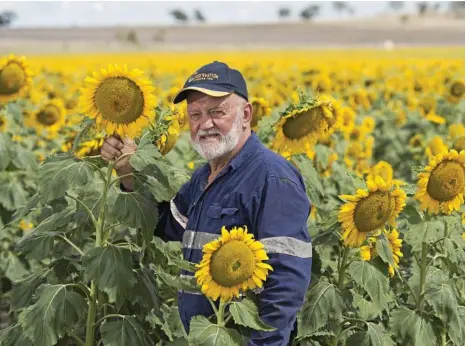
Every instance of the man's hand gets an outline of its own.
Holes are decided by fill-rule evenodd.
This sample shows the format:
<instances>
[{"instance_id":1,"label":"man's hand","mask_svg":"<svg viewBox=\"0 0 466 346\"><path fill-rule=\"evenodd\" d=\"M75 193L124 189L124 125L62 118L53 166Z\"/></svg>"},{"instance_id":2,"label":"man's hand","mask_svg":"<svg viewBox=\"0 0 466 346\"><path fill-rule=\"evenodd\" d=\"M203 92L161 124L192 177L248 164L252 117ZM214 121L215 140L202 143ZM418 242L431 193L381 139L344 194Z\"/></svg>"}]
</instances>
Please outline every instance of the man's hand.
<instances>
[{"instance_id":1,"label":"man's hand","mask_svg":"<svg viewBox=\"0 0 466 346\"><path fill-rule=\"evenodd\" d=\"M103 145L101 148L101 157L107 162L116 160L124 154L132 153L136 151L137 147L133 140L126 138L122 140L120 137L114 136L110 136L105 140ZM128 155L118 161L115 166L115 170L119 176L127 175L133 172L133 168L131 166L129 161L131 156L132 155ZM132 191L133 189L134 180L132 176L127 176L123 178L122 177L121 182L126 189Z\"/></svg>"}]
</instances>

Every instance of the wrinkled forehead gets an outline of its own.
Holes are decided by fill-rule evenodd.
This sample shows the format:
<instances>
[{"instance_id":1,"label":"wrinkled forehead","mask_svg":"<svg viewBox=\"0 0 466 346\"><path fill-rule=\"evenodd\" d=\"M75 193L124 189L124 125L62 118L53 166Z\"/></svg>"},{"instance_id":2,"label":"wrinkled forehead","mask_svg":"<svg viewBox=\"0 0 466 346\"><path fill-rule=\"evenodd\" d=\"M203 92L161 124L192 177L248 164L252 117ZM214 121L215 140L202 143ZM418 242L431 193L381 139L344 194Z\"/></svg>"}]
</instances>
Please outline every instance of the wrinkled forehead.
<instances>
[{"instance_id":1,"label":"wrinkled forehead","mask_svg":"<svg viewBox=\"0 0 466 346\"><path fill-rule=\"evenodd\" d=\"M205 109L220 108L228 110L234 105L234 99L229 95L221 97L215 97L197 92L192 94L191 93L187 95L187 106L188 110L201 109Z\"/></svg>"}]
</instances>

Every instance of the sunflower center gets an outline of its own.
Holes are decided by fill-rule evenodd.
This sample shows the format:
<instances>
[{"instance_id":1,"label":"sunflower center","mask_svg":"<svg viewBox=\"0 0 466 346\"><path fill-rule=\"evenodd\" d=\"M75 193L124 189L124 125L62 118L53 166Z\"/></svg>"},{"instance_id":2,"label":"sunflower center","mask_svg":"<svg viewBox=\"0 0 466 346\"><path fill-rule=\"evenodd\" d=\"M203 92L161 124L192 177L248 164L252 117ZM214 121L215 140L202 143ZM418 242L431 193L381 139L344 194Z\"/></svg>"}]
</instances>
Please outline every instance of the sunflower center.
<instances>
[{"instance_id":1,"label":"sunflower center","mask_svg":"<svg viewBox=\"0 0 466 346\"><path fill-rule=\"evenodd\" d=\"M112 77L105 80L100 84L95 92L94 97L95 104L105 119L118 124L128 124L133 122L139 118L143 112L144 102L144 95L138 85L128 78L122 77Z\"/></svg>"},{"instance_id":2,"label":"sunflower center","mask_svg":"<svg viewBox=\"0 0 466 346\"><path fill-rule=\"evenodd\" d=\"M52 105L47 105L41 110L37 113L37 120L42 124L48 126L50 126L56 123L60 117L60 111L56 106Z\"/></svg>"},{"instance_id":3,"label":"sunflower center","mask_svg":"<svg viewBox=\"0 0 466 346\"><path fill-rule=\"evenodd\" d=\"M432 171L428 182L427 189L428 192L431 197L438 201L448 201L453 199L464 190L464 166L455 161L444 161L437 165L437 167Z\"/></svg>"},{"instance_id":4,"label":"sunflower center","mask_svg":"<svg viewBox=\"0 0 466 346\"><path fill-rule=\"evenodd\" d=\"M369 232L377 229L384 225L390 217L395 206L394 198L391 196L389 192L378 191L371 194L367 197L359 201L355 209L354 216L355 224L359 232Z\"/></svg>"},{"instance_id":5,"label":"sunflower center","mask_svg":"<svg viewBox=\"0 0 466 346\"><path fill-rule=\"evenodd\" d=\"M323 119L323 112L320 107L316 107L296 115L287 119L283 126L283 133L287 138L297 140L309 134L309 133L318 131L320 124Z\"/></svg>"},{"instance_id":6,"label":"sunflower center","mask_svg":"<svg viewBox=\"0 0 466 346\"><path fill-rule=\"evenodd\" d=\"M255 266L254 252L244 243L238 240L234 240L219 248L217 251L212 254L210 269L213 280L220 285L226 287L232 287L241 283L249 279L253 274Z\"/></svg>"},{"instance_id":7,"label":"sunflower center","mask_svg":"<svg viewBox=\"0 0 466 346\"><path fill-rule=\"evenodd\" d=\"M0 72L0 95L11 95L17 93L24 85L26 81L26 77L25 73L23 69L18 63L12 62L5 66Z\"/></svg>"},{"instance_id":8,"label":"sunflower center","mask_svg":"<svg viewBox=\"0 0 466 346\"><path fill-rule=\"evenodd\" d=\"M465 92L465 88L463 84L461 83L456 82L452 84L450 91L452 96L459 97L463 96Z\"/></svg>"}]
</instances>

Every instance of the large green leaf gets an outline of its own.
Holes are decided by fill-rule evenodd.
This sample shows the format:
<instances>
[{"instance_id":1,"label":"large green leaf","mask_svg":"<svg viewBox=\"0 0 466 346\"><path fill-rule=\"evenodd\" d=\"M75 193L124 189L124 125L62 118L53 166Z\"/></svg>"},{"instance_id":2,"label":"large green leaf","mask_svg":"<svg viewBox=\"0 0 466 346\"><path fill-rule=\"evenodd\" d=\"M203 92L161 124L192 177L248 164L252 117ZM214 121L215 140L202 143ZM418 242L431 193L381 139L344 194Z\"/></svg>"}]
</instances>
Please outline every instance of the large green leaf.
<instances>
[{"instance_id":1,"label":"large green leaf","mask_svg":"<svg viewBox=\"0 0 466 346\"><path fill-rule=\"evenodd\" d=\"M132 259L130 250L112 245L104 247L96 247L86 252L82 258L83 264L87 278L95 280L99 288L104 290L108 295L111 303L116 302L120 307L127 297L131 295L135 280L132 269Z\"/></svg>"},{"instance_id":2,"label":"large green leaf","mask_svg":"<svg viewBox=\"0 0 466 346\"><path fill-rule=\"evenodd\" d=\"M73 186L82 186L93 180L94 174L92 166L84 161L79 160L67 154L59 154L46 160L44 164L40 167L38 175L39 181L39 189L41 197L41 202L45 203L57 198L65 195L66 191Z\"/></svg>"},{"instance_id":3,"label":"large green leaf","mask_svg":"<svg viewBox=\"0 0 466 346\"><path fill-rule=\"evenodd\" d=\"M39 260L53 256L53 252L55 241L60 232L55 232L51 231L41 232L34 231L25 237L15 246L15 250L26 255L29 258Z\"/></svg>"},{"instance_id":4,"label":"large green leaf","mask_svg":"<svg viewBox=\"0 0 466 346\"><path fill-rule=\"evenodd\" d=\"M15 148L16 153L12 161L13 165L18 169L29 170L36 170L37 168L37 160L33 152L29 150L23 149L23 148L19 146Z\"/></svg>"},{"instance_id":5,"label":"large green leaf","mask_svg":"<svg viewBox=\"0 0 466 346\"><path fill-rule=\"evenodd\" d=\"M370 323L366 323L367 327L367 331L365 339L368 342L360 346L366 345L369 346L395 346L395 343L385 330L385 329L382 325L369 322Z\"/></svg>"},{"instance_id":6,"label":"large green leaf","mask_svg":"<svg viewBox=\"0 0 466 346\"><path fill-rule=\"evenodd\" d=\"M145 268L140 268L134 271L135 281L135 285L133 291L134 296L134 300L144 307L149 310L155 309L156 311L160 309L160 304L161 304L159 296L157 294L158 290L154 272L149 269L144 267Z\"/></svg>"},{"instance_id":7,"label":"large green leaf","mask_svg":"<svg viewBox=\"0 0 466 346\"><path fill-rule=\"evenodd\" d=\"M388 309L388 304L391 300L389 293L389 279L373 265L366 261L355 261L350 264L348 268L348 272L358 286L362 287L367 292L374 303L384 309Z\"/></svg>"},{"instance_id":8,"label":"large green leaf","mask_svg":"<svg viewBox=\"0 0 466 346\"><path fill-rule=\"evenodd\" d=\"M12 281L15 281L28 274L28 270L27 270L24 262L20 260L20 259L16 253L11 251L1 251L0 269L3 273L3 275Z\"/></svg>"},{"instance_id":9,"label":"large green leaf","mask_svg":"<svg viewBox=\"0 0 466 346\"><path fill-rule=\"evenodd\" d=\"M126 346L130 345L135 346L151 346L153 343L141 325L134 317L128 316L124 316L116 321L107 321L101 325L100 330L102 336L103 344L106 346Z\"/></svg>"},{"instance_id":10,"label":"large green leaf","mask_svg":"<svg viewBox=\"0 0 466 346\"><path fill-rule=\"evenodd\" d=\"M162 266L157 266L156 273L157 271L157 278L163 282L167 285L176 289L185 291L190 292L200 292L200 289L196 282L195 276L185 276L181 277L172 275L163 270Z\"/></svg>"},{"instance_id":11,"label":"large green leaf","mask_svg":"<svg viewBox=\"0 0 466 346\"><path fill-rule=\"evenodd\" d=\"M145 169L149 165L156 165L159 159L161 159L161 155L156 147L151 143L146 143L141 145L130 158L130 163L133 168L137 171L141 171Z\"/></svg>"},{"instance_id":12,"label":"large green leaf","mask_svg":"<svg viewBox=\"0 0 466 346\"><path fill-rule=\"evenodd\" d=\"M442 282L430 282L426 287L425 298L428 303L432 306L436 313L436 316L442 320L446 324L451 323L454 318L457 318L456 314L457 314L458 305L453 287L451 285L447 280Z\"/></svg>"},{"instance_id":13,"label":"large green leaf","mask_svg":"<svg viewBox=\"0 0 466 346\"><path fill-rule=\"evenodd\" d=\"M0 346L34 346L34 343L26 337L22 329L20 324L15 324L4 329L0 331Z\"/></svg>"},{"instance_id":14,"label":"large green leaf","mask_svg":"<svg viewBox=\"0 0 466 346\"><path fill-rule=\"evenodd\" d=\"M160 317L155 315L152 313L146 317L146 320L153 325L158 326L164 331L170 341L173 341L178 338L186 338L187 336L180 318L178 306L170 306L163 304L160 309L161 315Z\"/></svg>"},{"instance_id":15,"label":"large green leaf","mask_svg":"<svg viewBox=\"0 0 466 346\"><path fill-rule=\"evenodd\" d=\"M190 345L201 346L221 346L225 345L232 346L242 346L243 344L241 337L237 331L213 324L204 316L194 316L190 322L190 332L188 339Z\"/></svg>"},{"instance_id":16,"label":"large green leaf","mask_svg":"<svg viewBox=\"0 0 466 346\"><path fill-rule=\"evenodd\" d=\"M431 243L443 237L443 233L444 227L444 223L439 220L435 220L433 221L424 222L408 226L410 230L404 233L404 240L412 246L414 252L420 252L422 249L422 242Z\"/></svg>"},{"instance_id":17,"label":"large green leaf","mask_svg":"<svg viewBox=\"0 0 466 346\"><path fill-rule=\"evenodd\" d=\"M444 282L448 280L448 276L443 272L445 271L433 266L431 266L427 269L425 282L426 284L426 288L432 283L434 285L439 282ZM411 276L408 280L408 283L418 297L420 289L420 270L416 262L412 262Z\"/></svg>"},{"instance_id":18,"label":"large green leaf","mask_svg":"<svg viewBox=\"0 0 466 346\"><path fill-rule=\"evenodd\" d=\"M21 312L19 316L19 321L27 337L34 341L34 346L48 346L55 345L59 338L74 328L85 318L87 310L87 305L83 296L71 290L65 285L52 285L44 284L36 290L37 302Z\"/></svg>"},{"instance_id":19,"label":"large green leaf","mask_svg":"<svg viewBox=\"0 0 466 346\"><path fill-rule=\"evenodd\" d=\"M320 281L309 290L308 295L308 299L303 306L297 317L298 323L298 337L303 338L317 331L327 323L331 319L340 320L344 306L343 299L340 293L334 285L328 282Z\"/></svg>"},{"instance_id":20,"label":"large green leaf","mask_svg":"<svg viewBox=\"0 0 466 346\"><path fill-rule=\"evenodd\" d=\"M37 272L31 274L14 283L11 293L11 303L10 310L12 311L29 305L36 290L39 286L45 282L45 276L50 269L44 269Z\"/></svg>"},{"instance_id":21,"label":"large green leaf","mask_svg":"<svg viewBox=\"0 0 466 346\"><path fill-rule=\"evenodd\" d=\"M361 319L366 320L371 320L382 314L382 309L375 303L367 300L359 294L353 291L353 301L352 303L354 307L358 309L358 314Z\"/></svg>"},{"instance_id":22,"label":"large green leaf","mask_svg":"<svg viewBox=\"0 0 466 346\"><path fill-rule=\"evenodd\" d=\"M308 158L304 155L295 155L292 159L299 169L303 176L306 187L306 190L313 203L314 204L318 205L319 201L318 199L318 195L323 196L324 192L320 177L313 164L313 161ZM318 194L317 196L313 195L312 192L317 192Z\"/></svg>"},{"instance_id":23,"label":"large green leaf","mask_svg":"<svg viewBox=\"0 0 466 346\"><path fill-rule=\"evenodd\" d=\"M458 306L456 313L452 317L450 323L446 325L448 334L454 345L459 346L465 346L465 306Z\"/></svg>"},{"instance_id":24,"label":"large green leaf","mask_svg":"<svg viewBox=\"0 0 466 346\"><path fill-rule=\"evenodd\" d=\"M146 191L140 189L139 191L118 193L111 209L110 212L115 220L122 222L132 227L137 228L142 230L144 238L148 244L152 239L154 231L158 221L157 205L152 195Z\"/></svg>"},{"instance_id":25,"label":"large green leaf","mask_svg":"<svg viewBox=\"0 0 466 346\"><path fill-rule=\"evenodd\" d=\"M398 341L400 345L421 346L437 346L438 344L435 332L432 324L425 317L420 315L416 312L405 307L401 307L392 311L389 322L391 331L398 336Z\"/></svg>"},{"instance_id":26,"label":"large green leaf","mask_svg":"<svg viewBox=\"0 0 466 346\"><path fill-rule=\"evenodd\" d=\"M14 223L19 221L36 208L38 204L40 199L40 195L36 193L28 200L26 204L17 209L13 215L13 220L12 218L11 223Z\"/></svg>"},{"instance_id":27,"label":"large green leaf","mask_svg":"<svg viewBox=\"0 0 466 346\"><path fill-rule=\"evenodd\" d=\"M246 298L241 301L234 302L229 305L229 310L236 324L251 328L256 330L265 331L273 331L277 328L268 325L261 320L258 309L255 303L250 299Z\"/></svg>"},{"instance_id":28,"label":"large green leaf","mask_svg":"<svg viewBox=\"0 0 466 346\"><path fill-rule=\"evenodd\" d=\"M11 175L4 172L0 172L0 186L2 186L2 190L0 194L0 204L7 210L11 211L15 211L22 206L27 203L29 194L24 188L21 180L19 176L13 174Z\"/></svg>"}]
</instances>

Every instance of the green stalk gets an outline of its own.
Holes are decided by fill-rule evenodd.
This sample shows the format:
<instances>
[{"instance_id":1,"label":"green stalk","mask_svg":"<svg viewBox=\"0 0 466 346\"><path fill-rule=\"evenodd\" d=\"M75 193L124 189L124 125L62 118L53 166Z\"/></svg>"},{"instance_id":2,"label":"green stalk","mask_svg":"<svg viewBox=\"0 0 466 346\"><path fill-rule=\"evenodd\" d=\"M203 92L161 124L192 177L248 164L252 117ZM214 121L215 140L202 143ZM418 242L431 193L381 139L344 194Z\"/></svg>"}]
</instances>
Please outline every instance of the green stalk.
<instances>
[{"instance_id":1,"label":"green stalk","mask_svg":"<svg viewBox=\"0 0 466 346\"><path fill-rule=\"evenodd\" d=\"M100 247L102 243L102 237L105 224L105 215L107 203L107 199L108 191L110 185L110 181L114 165L114 163L110 163L107 169L107 173L101 202L99 206L99 214L98 219L96 225L96 236L95 247ZM98 288L95 282L91 281L91 287L88 314L87 318L86 329L86 335L85 346L94 346L95 326L94 324L96 315L97 301Z\"/></svg>"},{"instance_id":2,"label":"green stalk","mask_svg":"<svg viewBox=\"0 0 466 346\"><path fill-rule=\"evenodd\" d=\"M441 344L442 346L446 346L447 344L446 332L446 328L444 327L442 327L441 338L442 342Z\"/></svg>"},{"instance_id":3,"label":"green stalk","mask_svg":"<svg viewBox=\"0 0 466 346\"><path fill-rule=\"evenodd\" d=\"M217 316L217 325L222 326L222 328L225 324L225 321L224 316L226 303L225 305L222 299L220 299L218 311Z\"/></svg>"},{"instance_id":4,"label":"green stalk","mask_svg":"<svg viewBox=\"0 0 466 346\"><path fill-rule=\"evenodd\" d=\"M427 271L427 266L428 244L424 242L422 244L421 262L420 269L420 292L417 304L417 310L423 313L424 305L425 287L425 283Z\"/></svg>"},{"instance_id":5,"label":"green stalk","mask_svg":"<svg viewBox=\"0 0 466 346\"><path fill-rule=\"evenodd\" d=\"M347 262L350 250L350 248L345 246L343 257L338 273L338 288L341 289L343 288L345 275L346 269L347 267L346 262Z\"/></svg>"}]
</instances>

